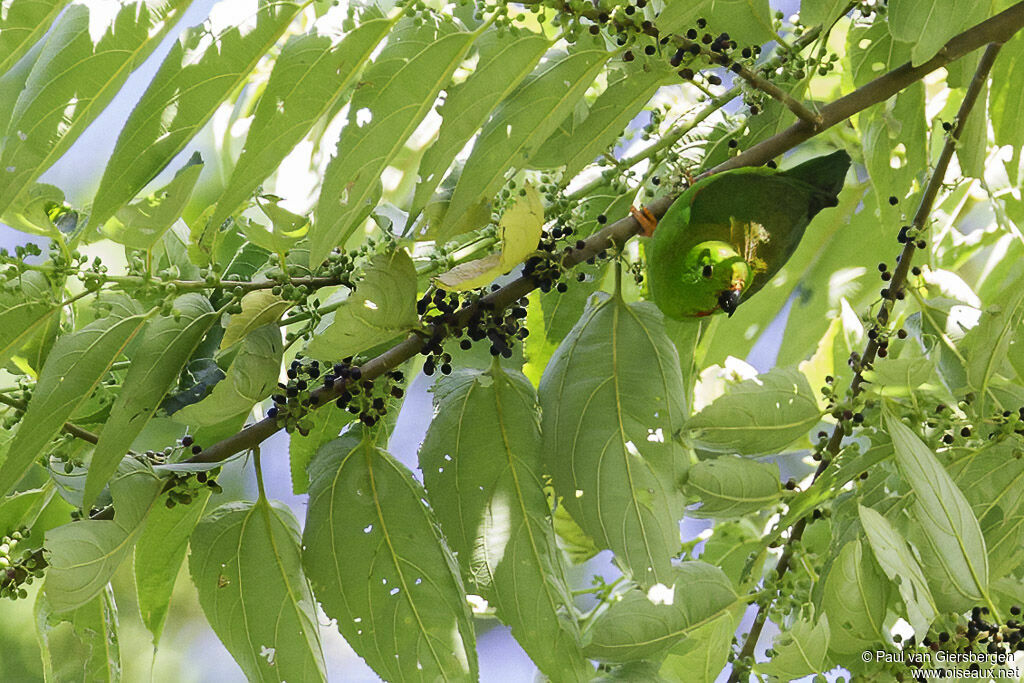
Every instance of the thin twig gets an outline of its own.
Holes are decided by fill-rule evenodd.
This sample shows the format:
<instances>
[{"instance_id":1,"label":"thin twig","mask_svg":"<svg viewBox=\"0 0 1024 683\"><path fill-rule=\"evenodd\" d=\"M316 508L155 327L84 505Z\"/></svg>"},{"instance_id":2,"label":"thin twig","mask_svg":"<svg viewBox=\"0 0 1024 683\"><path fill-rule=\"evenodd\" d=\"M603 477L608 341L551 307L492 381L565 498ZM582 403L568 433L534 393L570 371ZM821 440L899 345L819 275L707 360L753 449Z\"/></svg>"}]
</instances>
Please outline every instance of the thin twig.
<instances>
[{"instance_id":1,"label":"thin twig","mask_svg":"<svg viewBox=\"0 0 1024 683\"><path fill-rule=\"evenodd\" d=\"M70 422L65 422L62 427L63 431L75 437L93 444L98 444L98 436L95 434ZM19 410L25 410L27 405L24 401L10 398L0 393L0 403Z\"/></svg>"},{"instance_id":2,"label":"thin twig","mask_svg":"<svg viewBox=\"0 0 1024 683\"><path fill-rule=\"evenodd\" d=\"M919 231L925 227L967 118L987 78L1002 43L991 43L986 50L973 77L957 115L956 122L946 141L929 182L922 196L912 223L912 230ZM892 310L906 283L912 259L916 251L915 239L907 239L889 285L889 296L885 297L876 318L878 326L883 327L888 324ZM850 394L855 399L863 390L863 370L870 368L876 358L882 336L878 335L868 341L850 386ZM754 621L737 657L738 662L753 657L757 643L767 618L767 606L759 603ZM805 516L794 525L775 569L776 581L780 581L787 573L791 565L794 543L802 537L808 520ZM823 456L812 479L817 480L840 450L844 434L842 421L835 426L825 450L829 457ZM739 682L739 673L735 665L728 680L732 683Z\"/></svg>"},{"instance_id":3,"label":"thin twig","mask_svg":"<svg viewBox=\"0 0 1024 683\"><path fill-rule=\"evenodd\" d=\"M823 122L821 116L813 112L787 92L762 77L739 62L735 62L730 68L753 87L764 92L774 99L778 100L800 119L811 126L814 130L818 130Z\"/></svg>"},{"instance_id":4,"label":"thin twig","mask_svg":"<svg viewBox=\"0 0 1024 683\"><path fill-rule=\"evenodd\" d=\"M821 109L823 130L885 100L931 72L989 43L1005 41L1024 26L1024 1L950 39L944 50L927 62L915 67L908 62ZM815 132L811 125L801 120L788 128L716 166L704 175L740 167L761 165L813 136ZM251 449L279 430L275 419L265 418L212 445L193 458L191 462L218 462L244 450ZM562 261L564 267L571 268L611 247L622 244L640 232L640 224L630 215L588 237L581 248L570 251ZM416 355L425 345L424 335L413 333L394 346L361 366L361 377L372 379L392 370ZM500 311L538 287L538 283L531 276L521 276L480 300L486 306ZM340 395L347 383L335 381L333 390L321 388L312 393L317 397L316 406L324 406ZM674 200L670 195L656 199L646 207L657 218L662 217ZM478 304L460 312L447 326L449 330L462 328L479 308ZM426 334L445 334L441 328L430 327Z\"/></svg>"}]
</instances>

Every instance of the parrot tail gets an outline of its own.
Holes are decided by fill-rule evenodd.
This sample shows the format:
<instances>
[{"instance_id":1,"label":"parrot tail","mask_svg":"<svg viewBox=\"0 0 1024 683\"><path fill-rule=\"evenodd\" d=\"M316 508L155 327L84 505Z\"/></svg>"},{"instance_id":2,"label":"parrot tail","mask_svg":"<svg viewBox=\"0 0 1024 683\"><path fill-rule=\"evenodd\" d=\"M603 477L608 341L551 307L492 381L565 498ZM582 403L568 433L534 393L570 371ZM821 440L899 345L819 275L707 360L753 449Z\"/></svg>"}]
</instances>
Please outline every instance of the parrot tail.
<instances>
[{"instance_id":1,"label":"parrot tail","mask_svg":"<svg viewBox=\"0 0 1024 683\"><path fill-rule=\"evenodd\" d=\"M804 162L793 168L783 172L784 176L811 186L817 191L811 200L809 208L809 215L812 219L822 209L836 206L838 202L837 197L844 184L845 179L852 160L845 150L840 150L830 154L814 158Z\"/></svg>"}]
</instances>

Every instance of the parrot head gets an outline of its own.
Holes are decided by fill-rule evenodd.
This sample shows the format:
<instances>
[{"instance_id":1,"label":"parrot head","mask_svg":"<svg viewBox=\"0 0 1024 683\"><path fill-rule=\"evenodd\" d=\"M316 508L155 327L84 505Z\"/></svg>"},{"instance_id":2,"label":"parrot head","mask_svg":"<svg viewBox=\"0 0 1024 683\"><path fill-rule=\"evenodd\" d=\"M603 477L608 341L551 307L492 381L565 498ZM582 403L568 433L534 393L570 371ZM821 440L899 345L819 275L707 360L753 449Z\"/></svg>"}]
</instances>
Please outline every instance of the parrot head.
<instances>
[{"instance_id":1,"label":"parrot head","mask_svg":"<svg viewBox=\"0 0 1024 683\"><path fill-rule=\"evenodd\" d=\"M692 296L685 305L692 310L692 315L699 317L711 315L720 310L731 316L739 304L743 293L751 279L751 268L733 246L726 242L718 241L707 241L695 245L685 258L682 278Z\"/></svg>"}]
</instances>

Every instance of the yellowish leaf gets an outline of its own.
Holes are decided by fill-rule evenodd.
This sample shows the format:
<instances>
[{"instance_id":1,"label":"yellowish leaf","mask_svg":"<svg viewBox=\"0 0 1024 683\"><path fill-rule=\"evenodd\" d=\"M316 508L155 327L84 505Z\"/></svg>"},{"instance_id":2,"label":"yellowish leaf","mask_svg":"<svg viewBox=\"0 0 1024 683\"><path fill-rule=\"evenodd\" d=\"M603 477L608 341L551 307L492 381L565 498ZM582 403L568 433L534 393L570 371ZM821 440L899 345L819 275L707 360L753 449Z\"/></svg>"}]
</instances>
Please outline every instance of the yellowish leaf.
<instances>
[{"instance_id":1,"label":"yellowish leaf","mask_svg":"<svg viewBox=\"0 0 1024 683\"><path fill-rule=\"evenodd\" d=\"M221 344L221 349L226 349L242 339L252 331L267 324L276 322L287 309L291 306L291 302L282 299L268 290L254 290L244 295L241 302L242 309L241 313L233 315L227 325Z\"/></svg>"}]
</instances>

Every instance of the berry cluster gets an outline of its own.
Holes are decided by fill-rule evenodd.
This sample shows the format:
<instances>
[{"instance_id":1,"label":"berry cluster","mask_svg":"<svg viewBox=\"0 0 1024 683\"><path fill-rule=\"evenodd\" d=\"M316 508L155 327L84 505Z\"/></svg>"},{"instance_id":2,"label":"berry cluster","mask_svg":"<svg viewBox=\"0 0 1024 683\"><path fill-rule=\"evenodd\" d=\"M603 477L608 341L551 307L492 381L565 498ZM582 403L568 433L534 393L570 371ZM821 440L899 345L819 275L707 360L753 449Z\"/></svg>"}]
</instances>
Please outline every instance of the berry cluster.
<instances>
[{"instance_id":1,"label":"berry cluster","mask_svg":"<svg viewBox=\"0 0 1024 683\"><path fill-rule=\"evenodd\" d=\"M208 471L190 472L175 472L171 477L165 504L167 508L174 508L177 504L189 505L206 489L210 489L214 493L223 493L222 487L215 481L221 470L219 467Z\"/></svg>"},{"instance_id":2,"label":"berry cluster","mask_svg":"<svg viewBox=\"0 0 1024 683\"><path fill-rule=\"evenodd\" d=\"M26 549L18 549L19 544L30 536L30 531L26 527L11 532L0 539L0 598L8 598L12 600L26 598L28 594L24 586L29 585L37 578L42 578L44 564L32 550Z\"/></svg>"},{"instance_id":3,"label":"berry cluster","mask_svg":"<svg viewBox=\"0 0 1024 683\"><path fill-rule=\"evenodd\" d=\"M906 680L905 674L909 673L913 681L926 681L920 670L922 661L935 661L934 653L942 651L951 655L963 655L964 668L969 671L978 671L983 668L989 668L999 661L1010 661L1014 653L1024 651L1024 627L1019 618L1023 609L1018 605L1010 607L1010 617L1003 625L989 620L990 608L975 606L965 624L957 624L954 628L925 636L919 644L913 635L904 642L898 634L893 637L894 641L902 644L903 653L920 653L922 657L905 656L906 669L895 672L898 680ZM945 668L957 665L948 663ZM937 668L943 665L933 664Z\"/></svg>"},{"instance_id":4,"label":"berry cluster","mask_svg":"<svg viewBox=\"0 0 1024 683\"><path fill-rule=\"evenodd\" d=\"M545 230L539 242L537 254L527 259L523 266L523 276L530 276L544 293L549 292L553 288L560 293L567 291L567 285L563 280L564 270L561 264L562 257L572 252L573 246L565 246L559 254L558 240L570 237L575 232L569 227L556 227L550 230ZM578 241L576 247L583 247L582 241Z\"/></svg>"},{"instance_id":5,"label":"berry cluster","mask_svg":"<svg viewBox=\"0 0 1024 683\"><path fill-rule=\"evenodd\" d=\"M308 413L318 402L318 397L313 394L314 383L321 377L320 361L313 360L305 364L301 358L296 358L286 371L287 383L278 383L279 392L272 395L273 406L268 409L267 416L276 420L278 427L283 427L289 434L296 430L305 437L312 427L312 421Z\"/></svg>"},{"instance_id":6,"label":"berry cluster","mask_svg":"<svg viewBox=\"0 0 1024 683\"><path fill-rule=\"evenodd\" d=\"M371 427L378 423L388 412L388 399L401 399L404 395L404 388L398 385L405 381L404 373L398 370L392 370L376 380L363 379L361 369L357 366L351 365L351 357L342 362L334 365L333 372L324 377L324 386L332 390L336 382L341 381L345 382L344 386L335 402L337 407L357 416L362 424Z\"/></svg>"}]
</instances>

